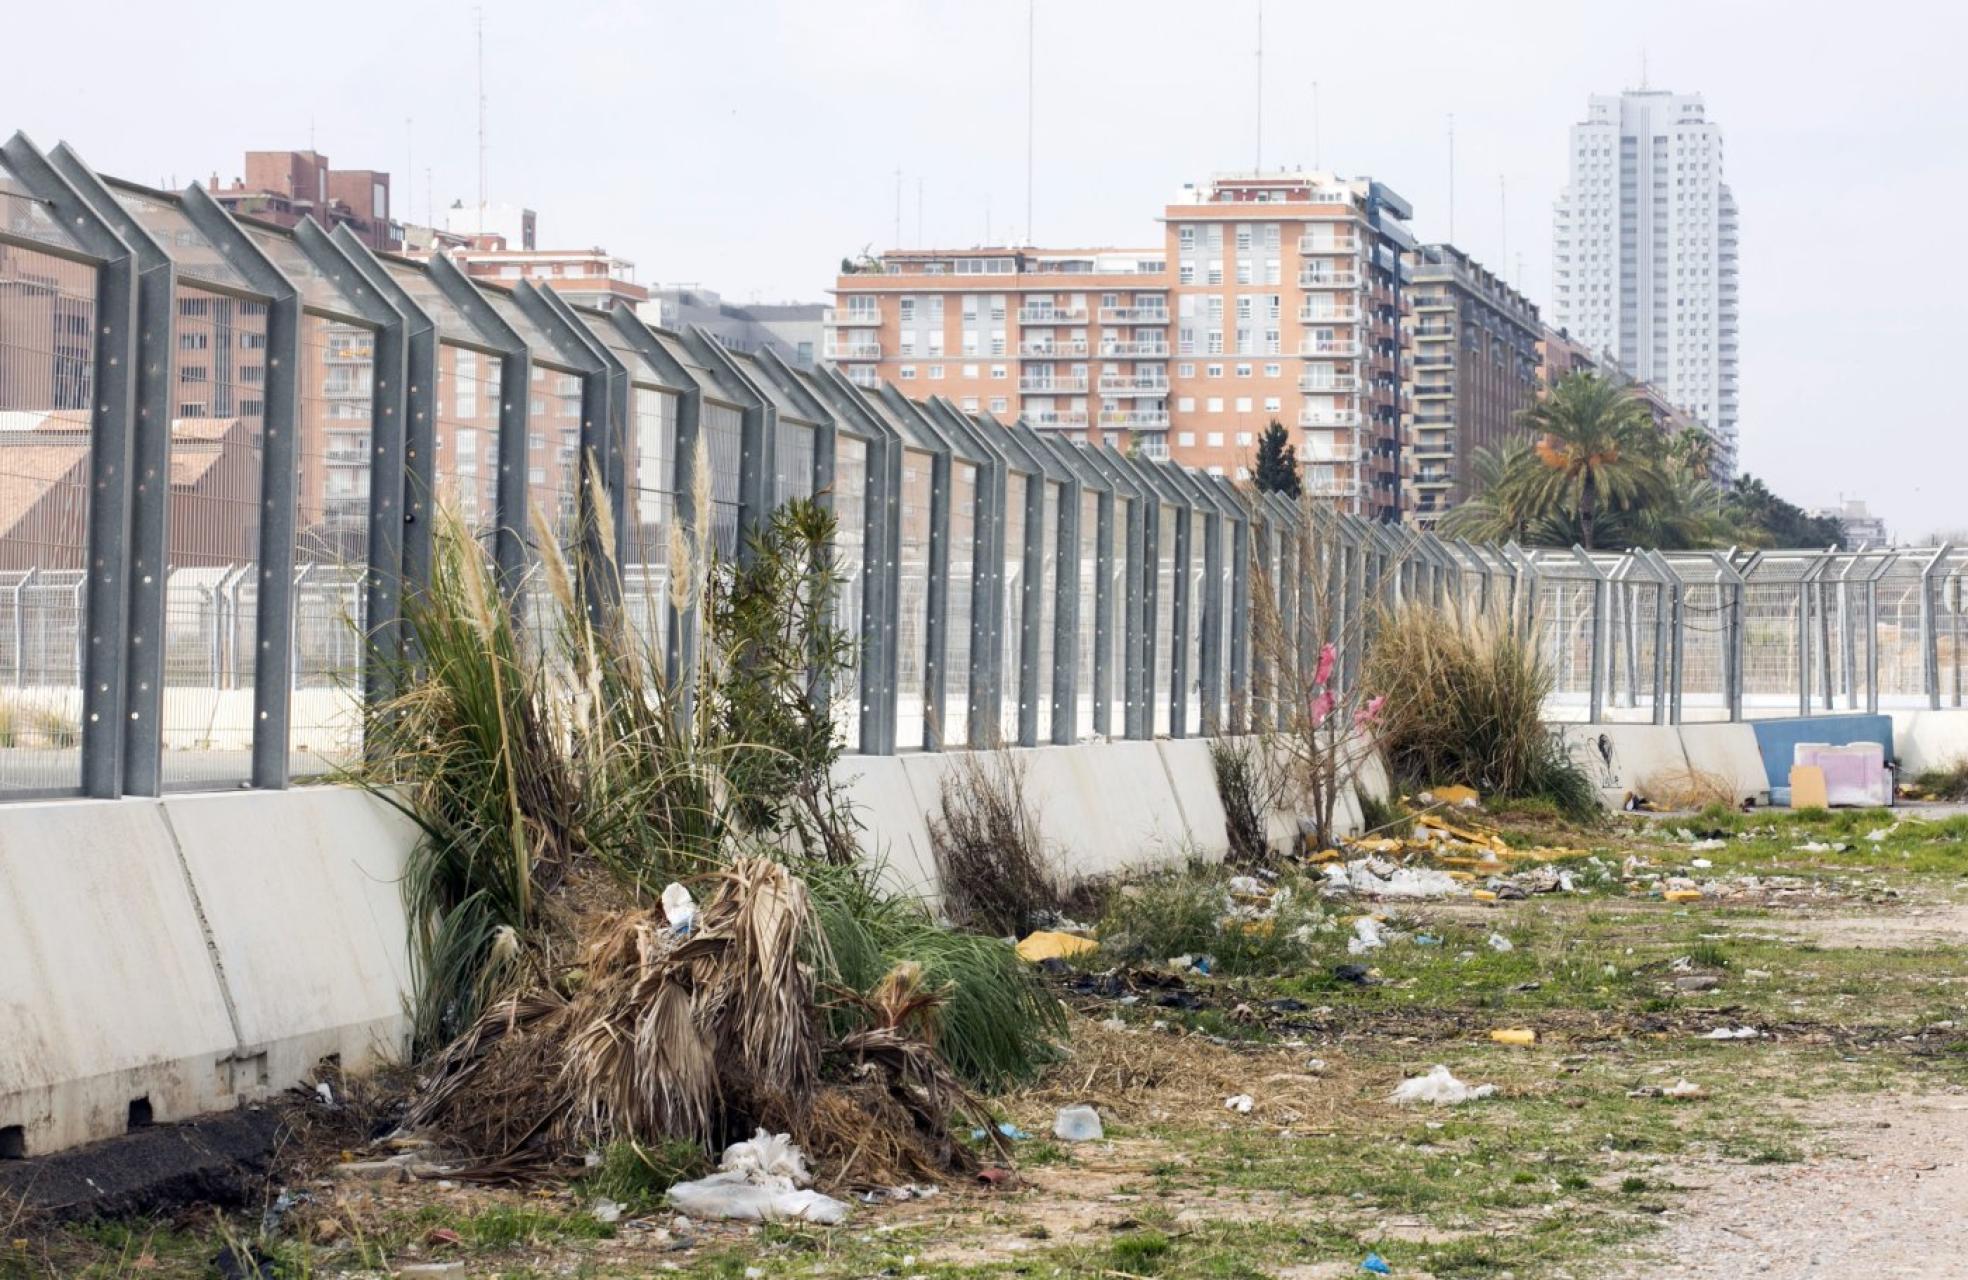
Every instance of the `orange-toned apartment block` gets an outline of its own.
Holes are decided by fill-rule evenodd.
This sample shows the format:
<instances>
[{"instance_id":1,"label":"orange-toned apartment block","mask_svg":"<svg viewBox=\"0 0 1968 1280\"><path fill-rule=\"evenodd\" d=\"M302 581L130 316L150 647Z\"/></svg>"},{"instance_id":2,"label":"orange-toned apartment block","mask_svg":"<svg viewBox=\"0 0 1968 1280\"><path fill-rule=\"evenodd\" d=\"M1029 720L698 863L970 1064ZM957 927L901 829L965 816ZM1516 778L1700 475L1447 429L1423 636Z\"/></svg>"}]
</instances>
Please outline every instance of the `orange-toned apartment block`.
<instances>
[{"instance_id":1,"label":"orange-toned apartment block","mask_svg":"<svg viewBox=\"0 0 1968 1280\"><path fill-rule=\"evenodd\" d=\"M1164 237L1160 248L1061 250L1021 247L894 251L839 277L826 355L864 385L888 381L914 396L946 395L964 407L1115 444L1238 478L1253 464L1258 436L1273 419L1289 429L1312 491L1349 512L1392 521L1403 512L1401 437L1401 253L1414 245L1404 226L1409 206L1379 183L1318 173L1220 175L1205 185L1186 187L1161 215Z\"/></svg>"}]
</instances>

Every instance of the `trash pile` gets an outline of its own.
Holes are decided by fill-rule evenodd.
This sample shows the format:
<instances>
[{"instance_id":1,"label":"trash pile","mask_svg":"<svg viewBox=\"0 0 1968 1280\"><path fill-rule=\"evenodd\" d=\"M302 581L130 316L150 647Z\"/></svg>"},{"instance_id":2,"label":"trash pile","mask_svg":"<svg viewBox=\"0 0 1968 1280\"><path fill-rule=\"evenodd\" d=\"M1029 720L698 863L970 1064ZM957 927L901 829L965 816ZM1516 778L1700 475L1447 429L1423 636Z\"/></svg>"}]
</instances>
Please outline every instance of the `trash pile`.
<instances>
[{"instance_id":1,"label":"trash pile","mask_svg":"<svg viewBox=\"0 0 1968 1280\"><path fill-rule=\"evenodd\" d=\"M1585 850L1559 846L1514 847L1465 812L1452 821L1432 809L1416 816L1410 836L1367 835L1312 854L1307 860L1323 872L1326 894L1396 899L1441 898L1468 895L1480 901L1521 899L1532 894L1572 891L1575 887L1571 871L1543 864L1585 856ZM1423 793L1420 798L1471 810L1476 805L1475 793L1467 788L1445 788Z\"/></svg>"},{"instance_id":2,"label":"trash pile","mask_svg":"<svg viewBox=\"0 0 1968 1280\"><path fill-rule=\"evenodd\" d=\"M923 1037L940 1001L915 965L897 965L866 995L849 994L834 1023L853 1028L832 1035L805 957L824 944L805 883L782 863L746 856L715 872L710 900L699 908L679 885L664 893L662 910L631 909L583 921L579 965L520 984L426 1066L403 1130L439 1136L473 1158L450 1177L518 1181L578 1168L583 1153L617 1140L687 1139L705 1147L756 1128L759 1136L726 1149L723 1168L695 1192L733 1207L736 1216L832 1221L833 1203L807 1190L806 1155L816 1157L832 1186L887 1186L970 1171L976 1160L950 1133L953 1116L988 1122L988 1115Z\"/></svg>"}]
</instances>

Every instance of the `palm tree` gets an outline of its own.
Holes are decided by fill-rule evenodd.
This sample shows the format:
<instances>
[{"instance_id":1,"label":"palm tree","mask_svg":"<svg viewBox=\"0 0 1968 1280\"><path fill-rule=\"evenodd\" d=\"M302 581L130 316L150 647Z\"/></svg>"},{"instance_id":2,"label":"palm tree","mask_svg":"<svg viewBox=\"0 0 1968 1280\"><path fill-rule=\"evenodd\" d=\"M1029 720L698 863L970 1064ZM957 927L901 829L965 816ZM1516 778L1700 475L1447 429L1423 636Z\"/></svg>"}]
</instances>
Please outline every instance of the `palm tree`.
<instances>
[{"instance_id":1,"label":"palm tree","mask_svg":"<svg viewBox=\"0 0 1968 1280\"><path fill-rule=\"evenodd\" d=\"M1665 486L1658 463L1658 435L1646 407L1623 386L1588 372L1577 372L1559 381L1544 399L1523 414L1520 420L1538 437L1533 449L1537 465L1524 467L1525 500L1536 510L1570 512L1576 515L1581 546L1594 549L1596 528L1603 506L1624 512L1657 496Z\"/></svg>"},{"instance_id":2,"label":"palm tree","mask_svg":"<svg viewBox=\"0 0 1968 1280\"><path fill-rule=\"evenodd\" d=\"M1467 538L1473 541L1500 542L1522 540L1538 516L1524 500L1525 486L1523 481L1527 465L1535 461L1529 444L1518 440L1492 448L1477 448L1470 457L1469 497L1443 514L1439 530L1446 536Z\"/></svg>"},{"instance_id":3,"label":"palm tree","mask_svg":"<svg viewBox=\"0 0 1968 1280\"><path fill-rule=\"evenodd\" d=\"M1676 434L1668 444L1668 458L1677 468L1698 479L1705 480L1714 478L1715 440L1708 432L1697 427L1686 427Z\"/></svg>"}]
</instances>

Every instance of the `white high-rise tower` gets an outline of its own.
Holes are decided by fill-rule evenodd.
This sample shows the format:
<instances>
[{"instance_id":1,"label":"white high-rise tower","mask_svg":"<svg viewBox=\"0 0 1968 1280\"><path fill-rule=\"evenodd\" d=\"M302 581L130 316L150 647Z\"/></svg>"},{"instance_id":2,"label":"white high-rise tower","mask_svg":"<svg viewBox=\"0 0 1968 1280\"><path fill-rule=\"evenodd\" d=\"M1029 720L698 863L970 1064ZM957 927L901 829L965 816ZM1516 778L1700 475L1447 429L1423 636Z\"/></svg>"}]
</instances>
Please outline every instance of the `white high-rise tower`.
<instances>
[{"instance_id":1,"label":"white high-rise tower","mask_svg":"<svg viewBox=\"0 0 1968 1280\"><path fill-rule=\"evenodd\" d=\"M1719 128L1706 118L1701 96L1646 89L1590 98L1588 117L1570 128L1570 182L1555 206L1553 253L1554 321L1579 341L1611 355L1631 376L1648 382L1703 422L1717 441L1718 469L1726 479L1736 470L1738 383L1737 209L1723 176L1723 140Z\"/></svg>"}]
</instances>

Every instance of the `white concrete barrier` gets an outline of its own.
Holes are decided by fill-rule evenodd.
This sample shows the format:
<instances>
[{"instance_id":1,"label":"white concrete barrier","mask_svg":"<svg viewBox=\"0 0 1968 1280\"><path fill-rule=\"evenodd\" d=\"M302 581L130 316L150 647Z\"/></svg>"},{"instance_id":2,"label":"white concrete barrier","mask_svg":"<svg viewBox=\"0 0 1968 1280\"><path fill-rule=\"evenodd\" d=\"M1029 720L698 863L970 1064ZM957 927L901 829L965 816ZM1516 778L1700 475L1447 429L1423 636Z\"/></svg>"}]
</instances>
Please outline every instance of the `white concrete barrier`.
<instances>
[{"instance_id":1,"label":"white concrete barrier","mask_svg":"<svg viewBox=\"0 0 1968 1280\"><path fill-rule=\"evenodd\" d=\"M61 801L0 806L0 1138L34 1156L124 1131L132 1119L174 1120L231 1106L238 1092L232 1068L237 1038L188 880L159 805L141 801Z\"/></svg>"},{"instance_id":2,"label":"white concrete barrier","mask_svg":"<svg viewBox=\"0 0 1968 1280\"><path fill-rule=\"evenodd\" d=\"M165 800L65 801L0 806L0 1139L31 1156L123 1133L133 1123L174 1120L225 1108L290 1087L331 1054L356 1070L407 1047L408 940L398 882L416 834L412 825L376 798L348 788L175 795Z\"/></svg>"},{"instance_id":3,"label":"white concrete barrier","mask_svg":"<svg viewBox=\"0 0 1968 1280\"><path fill-rule=\"evenodd\" d=\"M332 1055L349 1071L400 1058L407 1045L411 977L400 882L418 831L405 816L362 791L343 787L310 787L281 792L178 795L162 801L210 930L214 953L234 1009L243 1057L265 1056L267 1077L291 1083Z\"/></svg>"},{"instance_id":4,"label":"white concrete barrier","mask_svg":"<svg viewBox=\"0 0 1968 1280\"><path fill-rule=\"evenodd\" d=\"M1760 804L1768 802L1769 781L1754 730L1747 722L1708 724L1684 724L1678 728L1689 768L1699 773L1720 778L1733 789L1736 802L1753 799Z\"/></svg>"},{"instance_id":5,"label":"white concrete barrier","mask_svg":"<svg viewBox=\"0 0 1968 1280\"><path fill-rule=\"evenodd\" d=\"M1645 795L1654 781L1688 773L1689 764L1679 727L1604 723L1564 725L1560 733L1573 759L1592 781L1602 803L1610 808L1620 808L1629 793Z\"/></svg>"},{"instance_id":6,"label":"white concrete barrier","mask_svg":"<svg viewBox=\"0 0 1968 1280\"><path fill-rule=\"evenodd\" d=\"M1894 751L1903 768L1903 778L1931 769L1947 768L1968 759L1968 708L1945 707L1941 709L1895 710L1889 712L1894 728Z\"/></svg>"}]
</instances>

